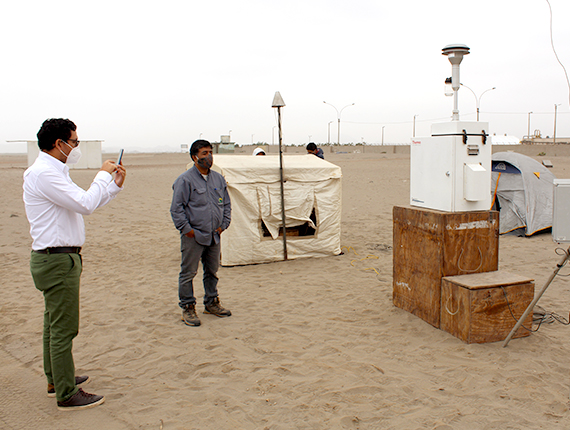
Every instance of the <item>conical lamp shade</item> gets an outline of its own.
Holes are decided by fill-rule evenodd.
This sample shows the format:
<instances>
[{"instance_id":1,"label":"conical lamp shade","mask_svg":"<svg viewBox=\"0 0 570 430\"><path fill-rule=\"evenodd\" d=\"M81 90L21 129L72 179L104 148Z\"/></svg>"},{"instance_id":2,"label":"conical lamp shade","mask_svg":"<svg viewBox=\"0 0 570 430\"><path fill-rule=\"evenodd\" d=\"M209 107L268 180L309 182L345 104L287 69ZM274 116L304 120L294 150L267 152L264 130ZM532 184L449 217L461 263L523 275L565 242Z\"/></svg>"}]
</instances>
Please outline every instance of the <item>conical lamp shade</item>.
<instances>
[{"instance_id":1,"label":"conical lamp shade","mask_svg":"<svg viewBox=\"0 0 570 430\"><path fill-rule=\"evenodd\" d=\"M281 95L279 91L277 91L274 96L273 102L272 103L272 107L275 108L280 107L284 107L285 105L285 104Z\"/></svg>"}]
</instances>

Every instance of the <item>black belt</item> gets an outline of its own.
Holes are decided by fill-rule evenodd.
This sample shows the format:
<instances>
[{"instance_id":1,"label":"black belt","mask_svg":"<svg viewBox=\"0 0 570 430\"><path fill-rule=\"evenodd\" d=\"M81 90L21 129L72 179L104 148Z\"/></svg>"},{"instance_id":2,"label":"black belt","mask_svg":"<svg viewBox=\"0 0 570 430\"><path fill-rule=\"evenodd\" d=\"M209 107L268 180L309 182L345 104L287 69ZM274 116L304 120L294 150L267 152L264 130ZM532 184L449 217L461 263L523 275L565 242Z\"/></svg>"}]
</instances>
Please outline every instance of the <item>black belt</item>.
<instances>
[{"instance_id":1,"label":"black belt","mask_svg":"<svg viewBox=\"0 0 570 430\"><path fill-rule=\"evenodd\" d=\"M79 254L81 250L81 247L50 247L52 248L48 248L41 250L34 251L34 252L42 254L48 254L69 253L74 253Z\"/></svg>"}]
</instances>

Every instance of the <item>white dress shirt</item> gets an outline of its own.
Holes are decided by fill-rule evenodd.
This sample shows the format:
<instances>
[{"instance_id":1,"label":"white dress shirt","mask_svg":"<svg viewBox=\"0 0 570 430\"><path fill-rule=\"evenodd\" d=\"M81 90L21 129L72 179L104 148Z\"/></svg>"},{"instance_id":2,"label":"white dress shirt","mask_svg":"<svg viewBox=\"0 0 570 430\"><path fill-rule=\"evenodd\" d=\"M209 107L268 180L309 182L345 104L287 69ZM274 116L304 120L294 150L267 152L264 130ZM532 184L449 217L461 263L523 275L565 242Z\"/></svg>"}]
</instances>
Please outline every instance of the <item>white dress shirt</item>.
<instances>
[{"instance_id":1,"label":"white dress shirt","mask_svg":"<svg viewBox=\"0 0 570 430\"><path fill-rule=\"evenodd\" d=\"M98 172L88 190L84 190L75 184L69 176L69 167L54 157L40 150L38 158L24 173L23 196L27 218L30 224L30 233L33 240L32 250L40 250L50 247L81 247L85 241L85 228L82 215L89 215L96 209L110 202L122 189L116 185L111 174L104 171Z\"/></svg>"}]
</instances>

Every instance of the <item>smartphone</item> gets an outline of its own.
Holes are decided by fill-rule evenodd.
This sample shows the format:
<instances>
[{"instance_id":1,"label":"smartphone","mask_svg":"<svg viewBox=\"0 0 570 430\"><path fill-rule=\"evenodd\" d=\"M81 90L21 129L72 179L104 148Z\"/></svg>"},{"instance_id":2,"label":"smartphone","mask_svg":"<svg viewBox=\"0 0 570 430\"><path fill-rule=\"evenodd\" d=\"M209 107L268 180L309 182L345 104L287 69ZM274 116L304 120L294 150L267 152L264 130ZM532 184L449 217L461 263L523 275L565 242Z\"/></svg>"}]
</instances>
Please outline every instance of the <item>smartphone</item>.
<instances>
[{"instance_id":1,"label":"smartphone","mask_svg":"<svg viewBox=\"0 0 570 430\"><path fill-rule=\"evenodd\" d=\"M117 165L121 164L124 151L124 149L121 149L119 153L119 155L116 163Z\"/></svg>"}]
</instances>

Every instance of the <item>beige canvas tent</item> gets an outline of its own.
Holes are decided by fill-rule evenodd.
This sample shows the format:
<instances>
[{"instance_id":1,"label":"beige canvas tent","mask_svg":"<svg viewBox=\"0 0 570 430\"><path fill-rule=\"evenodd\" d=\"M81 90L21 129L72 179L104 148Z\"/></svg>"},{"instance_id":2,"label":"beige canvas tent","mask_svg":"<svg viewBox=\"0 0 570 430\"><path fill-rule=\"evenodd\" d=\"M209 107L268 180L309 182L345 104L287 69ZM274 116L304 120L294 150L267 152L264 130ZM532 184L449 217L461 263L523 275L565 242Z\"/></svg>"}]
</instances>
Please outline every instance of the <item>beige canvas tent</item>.
<instances>
[{"instance_id":1,"label":"beige canvas tent","mask_svg":"<svg viewBox=\"0 0 570 430\"><path fill-rule=\"evenodd\" d=\"M232 204L232 219L230 227L222 234L221 264L225 266L253 264L283 260L283 241L281 227L281 196L279 164L279 156L254 157L249 155L223 155L215 154L213 169L224 176L228 184L228 189ZM283 160L285 215L288 259L307 257L320 257L340 254L341 194L341 181L342 175L340 167L312 155L284 155Z\"/></svg>"}]
</instances>

